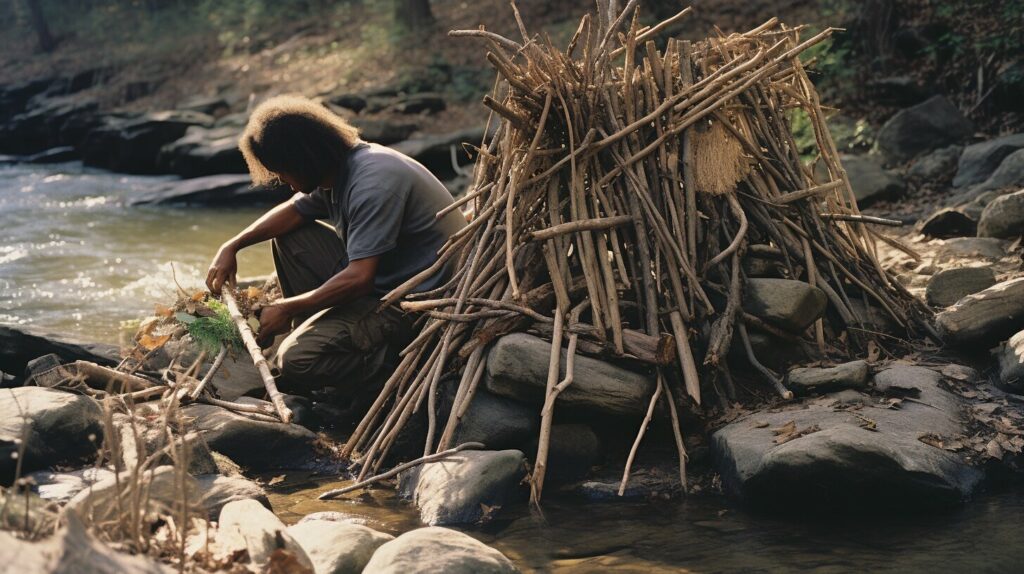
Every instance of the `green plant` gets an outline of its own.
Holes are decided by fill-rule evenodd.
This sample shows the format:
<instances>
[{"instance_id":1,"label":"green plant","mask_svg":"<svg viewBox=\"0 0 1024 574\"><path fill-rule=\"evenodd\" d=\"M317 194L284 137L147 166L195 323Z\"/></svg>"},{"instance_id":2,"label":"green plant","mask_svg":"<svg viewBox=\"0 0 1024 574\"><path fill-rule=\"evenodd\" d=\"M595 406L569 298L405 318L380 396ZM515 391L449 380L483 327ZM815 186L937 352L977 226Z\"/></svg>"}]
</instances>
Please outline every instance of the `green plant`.
<instances>
[{"instance_id":1,"label":"green plant","mask_svg":"<svg viewBox=\"0 0 1024 574\"><path fill-rule=\"evenodd\" d=\"M217 353L222 345L226 346L232 349L240 349L244 348L241 337L227 308L222 302L211 300L205 303L209 309L214 312L214 316L203 316L197 317L188 313L182 312L175 313L175 318L185 326L197 347L211 355Z\"/></svg>"}]
</instances>

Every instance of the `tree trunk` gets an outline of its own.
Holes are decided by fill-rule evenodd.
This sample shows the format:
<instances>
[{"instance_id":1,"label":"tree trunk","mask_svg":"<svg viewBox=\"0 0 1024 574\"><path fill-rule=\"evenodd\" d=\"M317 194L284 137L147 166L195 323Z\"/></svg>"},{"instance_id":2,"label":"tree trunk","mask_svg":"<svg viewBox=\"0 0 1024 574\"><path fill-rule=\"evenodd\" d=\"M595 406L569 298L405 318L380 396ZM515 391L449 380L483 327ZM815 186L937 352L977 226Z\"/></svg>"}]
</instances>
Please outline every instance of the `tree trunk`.
<instances>
[{"instance_id":1,"label":"tree trunk","mask_svg":"<svg viewBox=\"0 0 1024 574\"><path fill-rule=\"evenodd\" d=\"M54 42L40 4L38 0L26 0L32 25L35 30L38 40L40 49L45 52L51 52L54 47Z\"/></svg>"},{"instance_id":2,"label":"tree trunk","mask_svg":"<svg viewBox=\"0 0 1024 574\"><path fill-rule=\"evenodd\" d=\"M395 0L395 20L398 25L408 31L413 31L418 30L433 24L435 20L431 10L429 0Z\"/></svg>"}]
</instances>

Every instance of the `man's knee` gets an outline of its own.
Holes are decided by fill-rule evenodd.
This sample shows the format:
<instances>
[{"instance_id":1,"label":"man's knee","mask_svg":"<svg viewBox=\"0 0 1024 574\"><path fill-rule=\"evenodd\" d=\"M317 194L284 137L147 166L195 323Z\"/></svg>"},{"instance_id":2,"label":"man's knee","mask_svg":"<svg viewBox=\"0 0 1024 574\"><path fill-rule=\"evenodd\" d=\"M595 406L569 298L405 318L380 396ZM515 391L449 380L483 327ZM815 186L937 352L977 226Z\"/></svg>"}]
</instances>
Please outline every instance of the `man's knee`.
<instances>
[{"instance_id":1,"label":"man's knee","mask_svg":"<svg viewBox=\"0 0 1024 574\"><path fill-rule=\"evenodd\" d=\"M277 367L283 381L290 385L299 386L306 386L310 383L309 379L317 375L318 354L303 346L301 342L289 336L279 347L276 358Z\"/></svg>"}]
</instances>

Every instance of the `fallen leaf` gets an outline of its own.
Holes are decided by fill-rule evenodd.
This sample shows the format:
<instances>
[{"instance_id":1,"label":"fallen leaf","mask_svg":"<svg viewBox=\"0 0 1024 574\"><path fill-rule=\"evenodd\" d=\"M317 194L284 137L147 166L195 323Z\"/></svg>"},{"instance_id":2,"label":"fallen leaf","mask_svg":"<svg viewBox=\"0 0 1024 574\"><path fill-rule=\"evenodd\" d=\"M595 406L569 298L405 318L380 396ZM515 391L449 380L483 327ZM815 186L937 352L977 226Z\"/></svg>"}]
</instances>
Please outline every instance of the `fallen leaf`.
<instances>
[{"instance_id":1,"label":"fallen leaf","mask_svg":"<svg viewBox=\"0 0 1024 574\"><path fill-rule=\"evenodd\" d=\"M784 435L794 433L796 428L795 421L790 420L781 427L779 427L771 430L776 435Z\"/></svg>"},{"instance_id":2,"label":"fallen leaf","mask_svg":"<svg viewBox=\"0 0 1024 574\"><path fill-rule=\"evenodd\" d=\"M155 315L165 318L172 316L174 312L172 308L164 306L157 304L155 307Z\"/></svg>"},{"instance_id":3,"label":"fallen leaf","mask_svg":"<svg viewBox=\"0 0 1024 574\"><path fill-rule=\"evenodd\" d=\"M191 295L190 300L194 302L198 302L202 301L205 297L206 296L205 292L199 291L197 291L197 292Z\"/></svg>"},{"instance_id":4,"label":"fallen leaf","mask_svg":"<svg viewBox=\"0 0 1024 574\"><path fill-rule=\"evenodd\" d=\"M877 344L872 340L868 340L867 361L870 362L877 362L881 355L881 351Z\"/></svg>"},{"instance_id":5,"label":"fallen leaf","mask_svg":"<svg viewBox=\"0 0 1024 574\"><path fill-rule=\"evenodd\" d=\"M146 349L147 351L151 351L162 346L170 339L171 335L169 334L155 337L148 333L144 333L138 340L139 345Z\"/></svg>"},{"instance_id":6,"label":"fallen leaf","mask_svg":"<svg viewBox=\"0 0 1024 574\"><path fill-rule=\"evenodd\" d=\"M260 288L253 286L249 286L245 292L245 296L249 299L254 300L258 299L262 296L263 292Z\"/></svg>"},{"instance_id":7,"label":"fallen leaf","mask_svg":"<svg viewBox=\"0 0 1024 574\"><path fill-rule=\"evenodd\" d=\"M268 482L268 486L271 486L284 482L286 478L286 475L279 475L271 478Z\"/></svg>"},{"instance_id":8,"label":"fallen leaf","mask_svg":"<svg viewBox=\"0 0 1024 574\"><path fill-rule=\"evenodd\" d=\"M995 439L989 441L985 448L986 453L989 457L994 458L998 460L1002 460L1003 454L1003 450Z\"/></svg>"}]
</instances>

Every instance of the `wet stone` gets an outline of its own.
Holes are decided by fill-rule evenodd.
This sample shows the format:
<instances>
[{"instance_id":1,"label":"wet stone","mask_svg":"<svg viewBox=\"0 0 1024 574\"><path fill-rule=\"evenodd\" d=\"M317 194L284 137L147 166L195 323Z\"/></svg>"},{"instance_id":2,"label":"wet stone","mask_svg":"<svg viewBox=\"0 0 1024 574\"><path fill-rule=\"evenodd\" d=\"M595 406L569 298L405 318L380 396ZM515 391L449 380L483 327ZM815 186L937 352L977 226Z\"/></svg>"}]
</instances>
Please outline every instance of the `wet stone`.
<instances>
[{"instance_id":1,"label":"wet stone","mask_svg":"<svg viewBox=\"0 0 1024 574\"><path fill-rule=\"evenodd\" d=\"M430 527L408 532L378 548L363 571L364 574L406 574L410 572L443 572L447 574L511 574L519 571L511 561L500 552L465 534L448 528Z\"/></svg>"},{"instance_id":2,"label":"wet stone","mask_svg":"<svg viewBox=\"0 0 1024 574\"><path fill-rule=\"evenodd\" d=\"M285 529L303 549L310 558L316 574L360 574L374 553L380 546L394 539L391 535L379 532L365 526L321 520L303 521Z\"/></svg>"}]
</instances>

